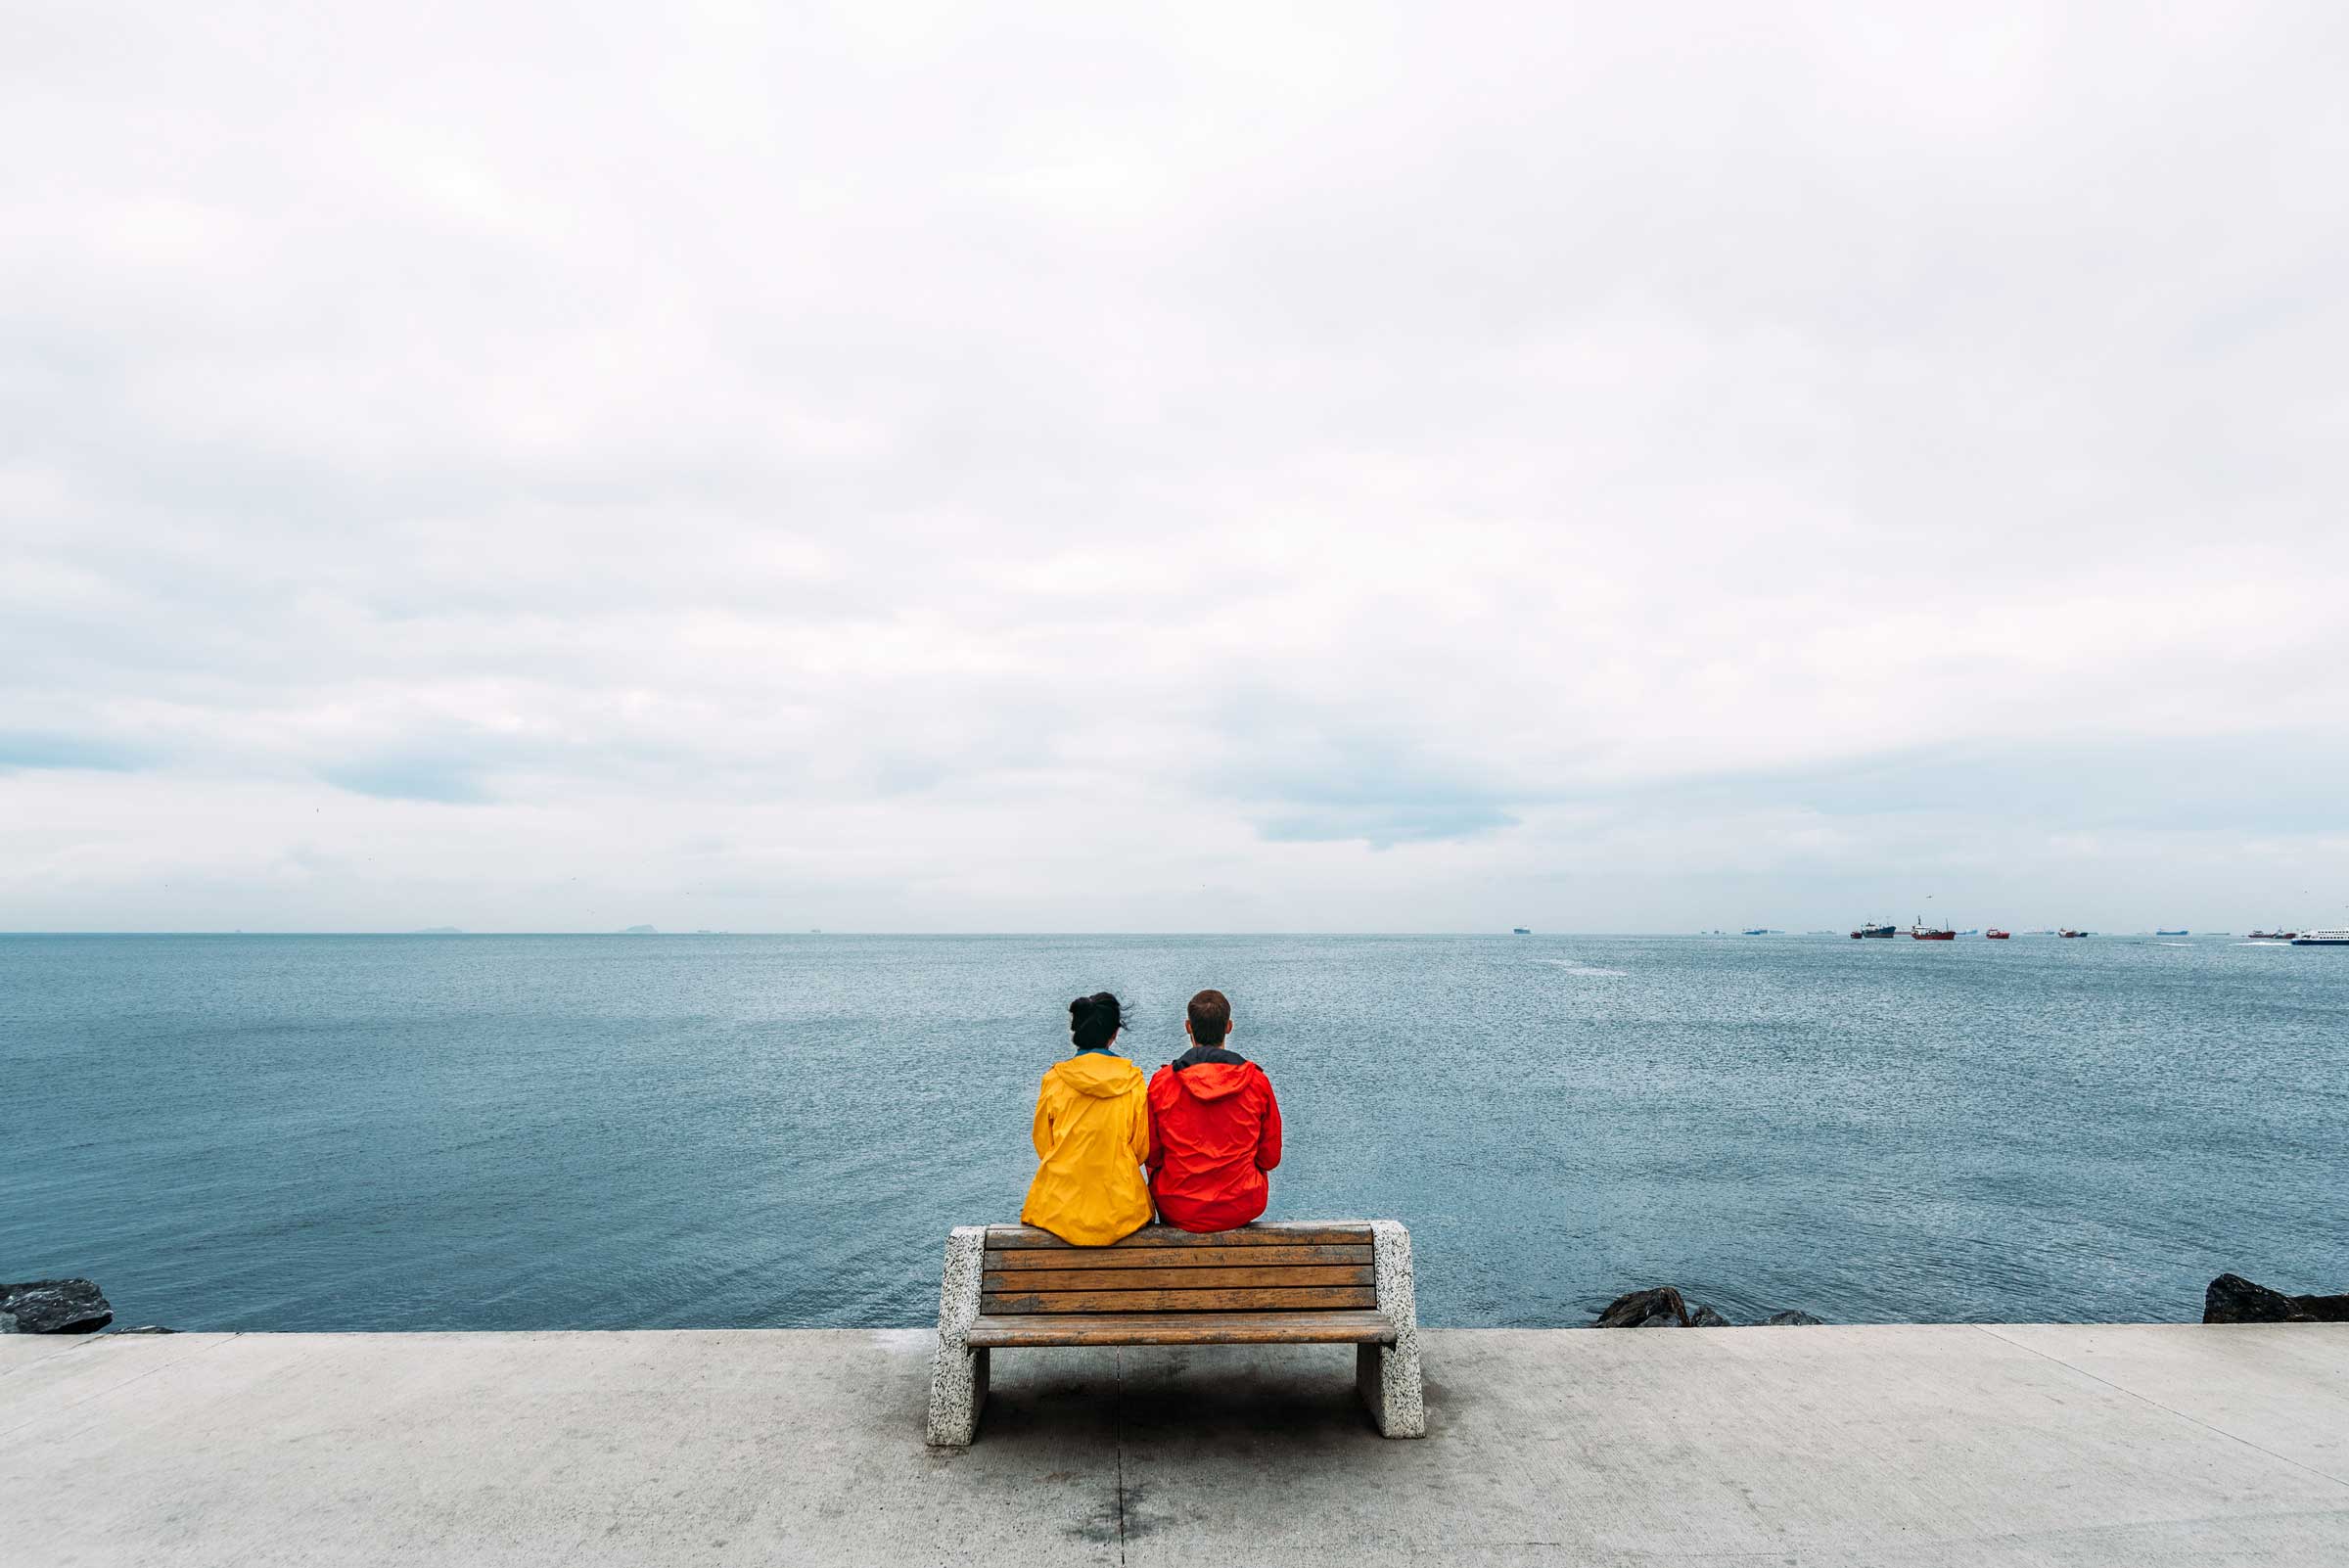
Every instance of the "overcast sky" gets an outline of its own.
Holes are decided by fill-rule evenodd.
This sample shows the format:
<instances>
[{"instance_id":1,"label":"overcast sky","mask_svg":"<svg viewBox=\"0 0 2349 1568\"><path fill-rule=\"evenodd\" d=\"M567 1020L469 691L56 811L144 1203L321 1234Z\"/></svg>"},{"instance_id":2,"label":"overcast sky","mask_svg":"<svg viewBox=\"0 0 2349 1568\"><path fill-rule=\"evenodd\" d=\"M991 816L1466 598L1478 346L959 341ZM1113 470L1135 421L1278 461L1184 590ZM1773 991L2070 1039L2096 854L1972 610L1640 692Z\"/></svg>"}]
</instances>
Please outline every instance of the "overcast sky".
<instances>
[{"instance_id":1,"label":"overcast sky","mask_svg":"<svg viewBox=\"0 0 2349 1568\"><path fill-rule=\"evenodd\" d=\"M1961 925L2349 922L2349 11L2331 4L1848 6L1370 5L205 4L0 1L0 929L101 929L1388 930L1804 928L1946 911Z\"/></svg>"}]
</instances>

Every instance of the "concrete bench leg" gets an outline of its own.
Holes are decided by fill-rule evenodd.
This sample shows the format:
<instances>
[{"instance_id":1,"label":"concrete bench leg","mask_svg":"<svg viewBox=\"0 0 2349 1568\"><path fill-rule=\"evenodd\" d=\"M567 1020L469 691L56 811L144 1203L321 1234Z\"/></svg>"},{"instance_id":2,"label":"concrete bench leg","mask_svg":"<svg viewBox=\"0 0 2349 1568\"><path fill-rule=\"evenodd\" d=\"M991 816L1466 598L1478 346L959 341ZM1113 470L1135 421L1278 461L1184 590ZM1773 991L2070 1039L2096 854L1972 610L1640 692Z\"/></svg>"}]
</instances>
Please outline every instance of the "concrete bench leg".
<instances>
[{"instance_id":1,"label":"concrete bench leg","mask_svg":"<svg viewBox=\"0 0 2349 1568\"><path fill-rule=\"evenodd\" d=\"M956 1226L950 1231L945 1251L939 1317L939 1343L935 1354L927 1418L927 1444L937 1447L967 1447L974 1441L989 1386L990 1351L968 1347L967 1334L979 1312L984 1272L986 1226Z\"/></svg>"},{"instance_id":2,"label":"concrete bench leg","mask_svg":"<svg viewBox=\"0 0 2349 1568\"><path fill-rule=\"evenodd\" d=\"M1358 1346L1357 1388L1381 1435L1393 1439L1423 1437L1426 1429L1410 1244L1407 1229L1397 1221L1372 1222L1377 1307L1397 1325L1398 1339L1392 1346L1366 1345Z\"/></svg>"}]
</instances>

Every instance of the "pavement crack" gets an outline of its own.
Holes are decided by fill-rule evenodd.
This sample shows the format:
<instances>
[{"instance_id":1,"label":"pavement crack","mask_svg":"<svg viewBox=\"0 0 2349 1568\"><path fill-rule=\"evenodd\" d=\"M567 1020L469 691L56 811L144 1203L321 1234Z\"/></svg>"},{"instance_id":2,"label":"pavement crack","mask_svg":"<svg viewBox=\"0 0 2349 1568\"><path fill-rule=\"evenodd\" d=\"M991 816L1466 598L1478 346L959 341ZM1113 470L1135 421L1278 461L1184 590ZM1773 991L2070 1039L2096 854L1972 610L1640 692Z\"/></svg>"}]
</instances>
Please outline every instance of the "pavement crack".
<instances>
[{"instance_id":1,"label":"pavement crack","mask_svg":"<svg viewBox=\"0 0 2349 1568\"><path fill-rule=\"evenodd\" d=\"M2349 1480L2282 1453L2227 1429L2168 1406L2150 1397L2100 1376L2057 1356L1999 1333L1990 1325L1976 1324L1976 1328L2001 1342L2029 1352L2092 1381L2209 1432L2240 1444L2280 1462L2338 1485L2349 1486Z\"/></svg>"},{"instance_id":2,"label":"pavement crack","mask_svg":"<svg viewBox=\"0 0 2349 1568\"><path fill-rule=\"evenodd\" d=\"M111 1336L98 1334L67 1340L63 1343L46 1346L36 1345L30 1348L38 1354L30 1354L23 1360L0 1371L0 1379L16 1376L39 1366L56 1357L69 1355Z\"/></svg>"},{"instance_id":3,"label":"pavement crack","mask_svg":"<svg viewBox=\"0 0 2349 1568\"><path fill-rule=\"evenodd\" d=\"M41 1411L13 1426L0 1430L0 1437L13 1436L53 1415L77 1408L188 1361L218 1350L242 1337L242 1333L230 1332L221 1335L211 1344L193 1347L185 1354L162 1360L160 1364L57 1407L53 1410Z\"/></svg>"},{"instance_id":4,"label":"pavement crack","mask_svg":"<svg viewBox=\"0 0 2349 1568\"><path fill-rule=\"evenodd\" d=\"M1123 1401L1125 1390L1125 1371L1122 1349L1115 1351L1115 1374L1113 1380L1113 1445L1116 1454L1116 1487L1119 1561L1122 1568L1126 1561L1126 1516L1125 1511Z\"/></svg>"}]
</instances>

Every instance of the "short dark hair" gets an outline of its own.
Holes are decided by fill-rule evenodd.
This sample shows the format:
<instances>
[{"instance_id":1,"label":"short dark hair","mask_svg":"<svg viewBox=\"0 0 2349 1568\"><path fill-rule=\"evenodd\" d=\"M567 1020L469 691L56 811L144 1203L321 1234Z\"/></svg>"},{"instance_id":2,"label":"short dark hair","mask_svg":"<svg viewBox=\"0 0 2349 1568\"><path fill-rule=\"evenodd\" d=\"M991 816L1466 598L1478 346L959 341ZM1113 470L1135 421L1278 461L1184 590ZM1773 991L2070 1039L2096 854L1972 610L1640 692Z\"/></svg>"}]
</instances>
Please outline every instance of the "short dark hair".
<instances>
[{"instance_id":1,"label":"short dark hair","mask_svg":"<svg viewBox=\"0 0 2349 1568\"><path fill-rule=\"evenodd\" d=\"M1192 1038L1195 1043L1205 1046L1221 1045L1228 1031L1231 1013L1229 1001L1220 991L1210 989L1199 992L1190 999L1187 1009Z\"/></svg>"},{"instance_id":2,"label":"short dark hair","mask_svg":"<svg viewBox=\"0 0 2349 1568\"><path fill-rule=\"evenodd\" d=\"M1075 999L1069 1004L1072 1039L1080 1050L1107 1046L1119 1032L1122 1020L1121 1004L1114 994L1105 992Z\"/></svg>"}]
</instances>

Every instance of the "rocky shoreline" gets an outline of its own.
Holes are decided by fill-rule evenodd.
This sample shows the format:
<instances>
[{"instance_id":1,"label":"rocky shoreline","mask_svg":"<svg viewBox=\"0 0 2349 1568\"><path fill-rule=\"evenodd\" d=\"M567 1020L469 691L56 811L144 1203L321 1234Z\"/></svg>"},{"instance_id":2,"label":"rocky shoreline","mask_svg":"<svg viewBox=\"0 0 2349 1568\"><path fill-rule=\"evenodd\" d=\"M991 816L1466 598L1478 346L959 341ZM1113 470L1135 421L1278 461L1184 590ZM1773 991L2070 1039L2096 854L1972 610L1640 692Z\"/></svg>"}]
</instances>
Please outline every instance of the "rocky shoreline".
<instances>
[{"instance_id":1,"label":"rocky shoreline","mask_svg":"<svg viewBox=\"0 0 2349 1568\"><path fill-rule=\"evenodd\" d=\"M2206 1289L2202 1323L2349 1322L2349 1295L2290 1295L2229 1272L2215 1278ZM1822 1325L1825 1320L1802 1310L1777 1311L1756 1323L1738 1324L1708 1304L1689 1305L1677 1287L1665 1285L1627 1292L1600 1309L1591 1326L1599 1328L1638 1328Z\"/></svg>"},{"instance_id":2,"label":"rocky shoreline","mask_svg":"<svg viewBox=\"0 0 2349 1568\"><path fill-rule=\"evenodd\" d=\"M114 1320L114 1310L94 1281L79 1277L0 1285L0 1333L76 1335L105 1331ZM2202 1323L2349 1322L2349 1295L2291 1295L2229 1272L2214 1278L2206 1289ZM1801 1309L1780 1310L1754 1323L1739 1324L1706 1303L1690 1306L1677 1287L1665 1285L1626 1292L1600 1309L1591 1326L1599 1328L1711 1328L1752 1326L1819 1326L1827 1321ZM117 1333L170 1333L174 1330L152 1326L114 1330Z\"/></svg>"}]
</instances>

